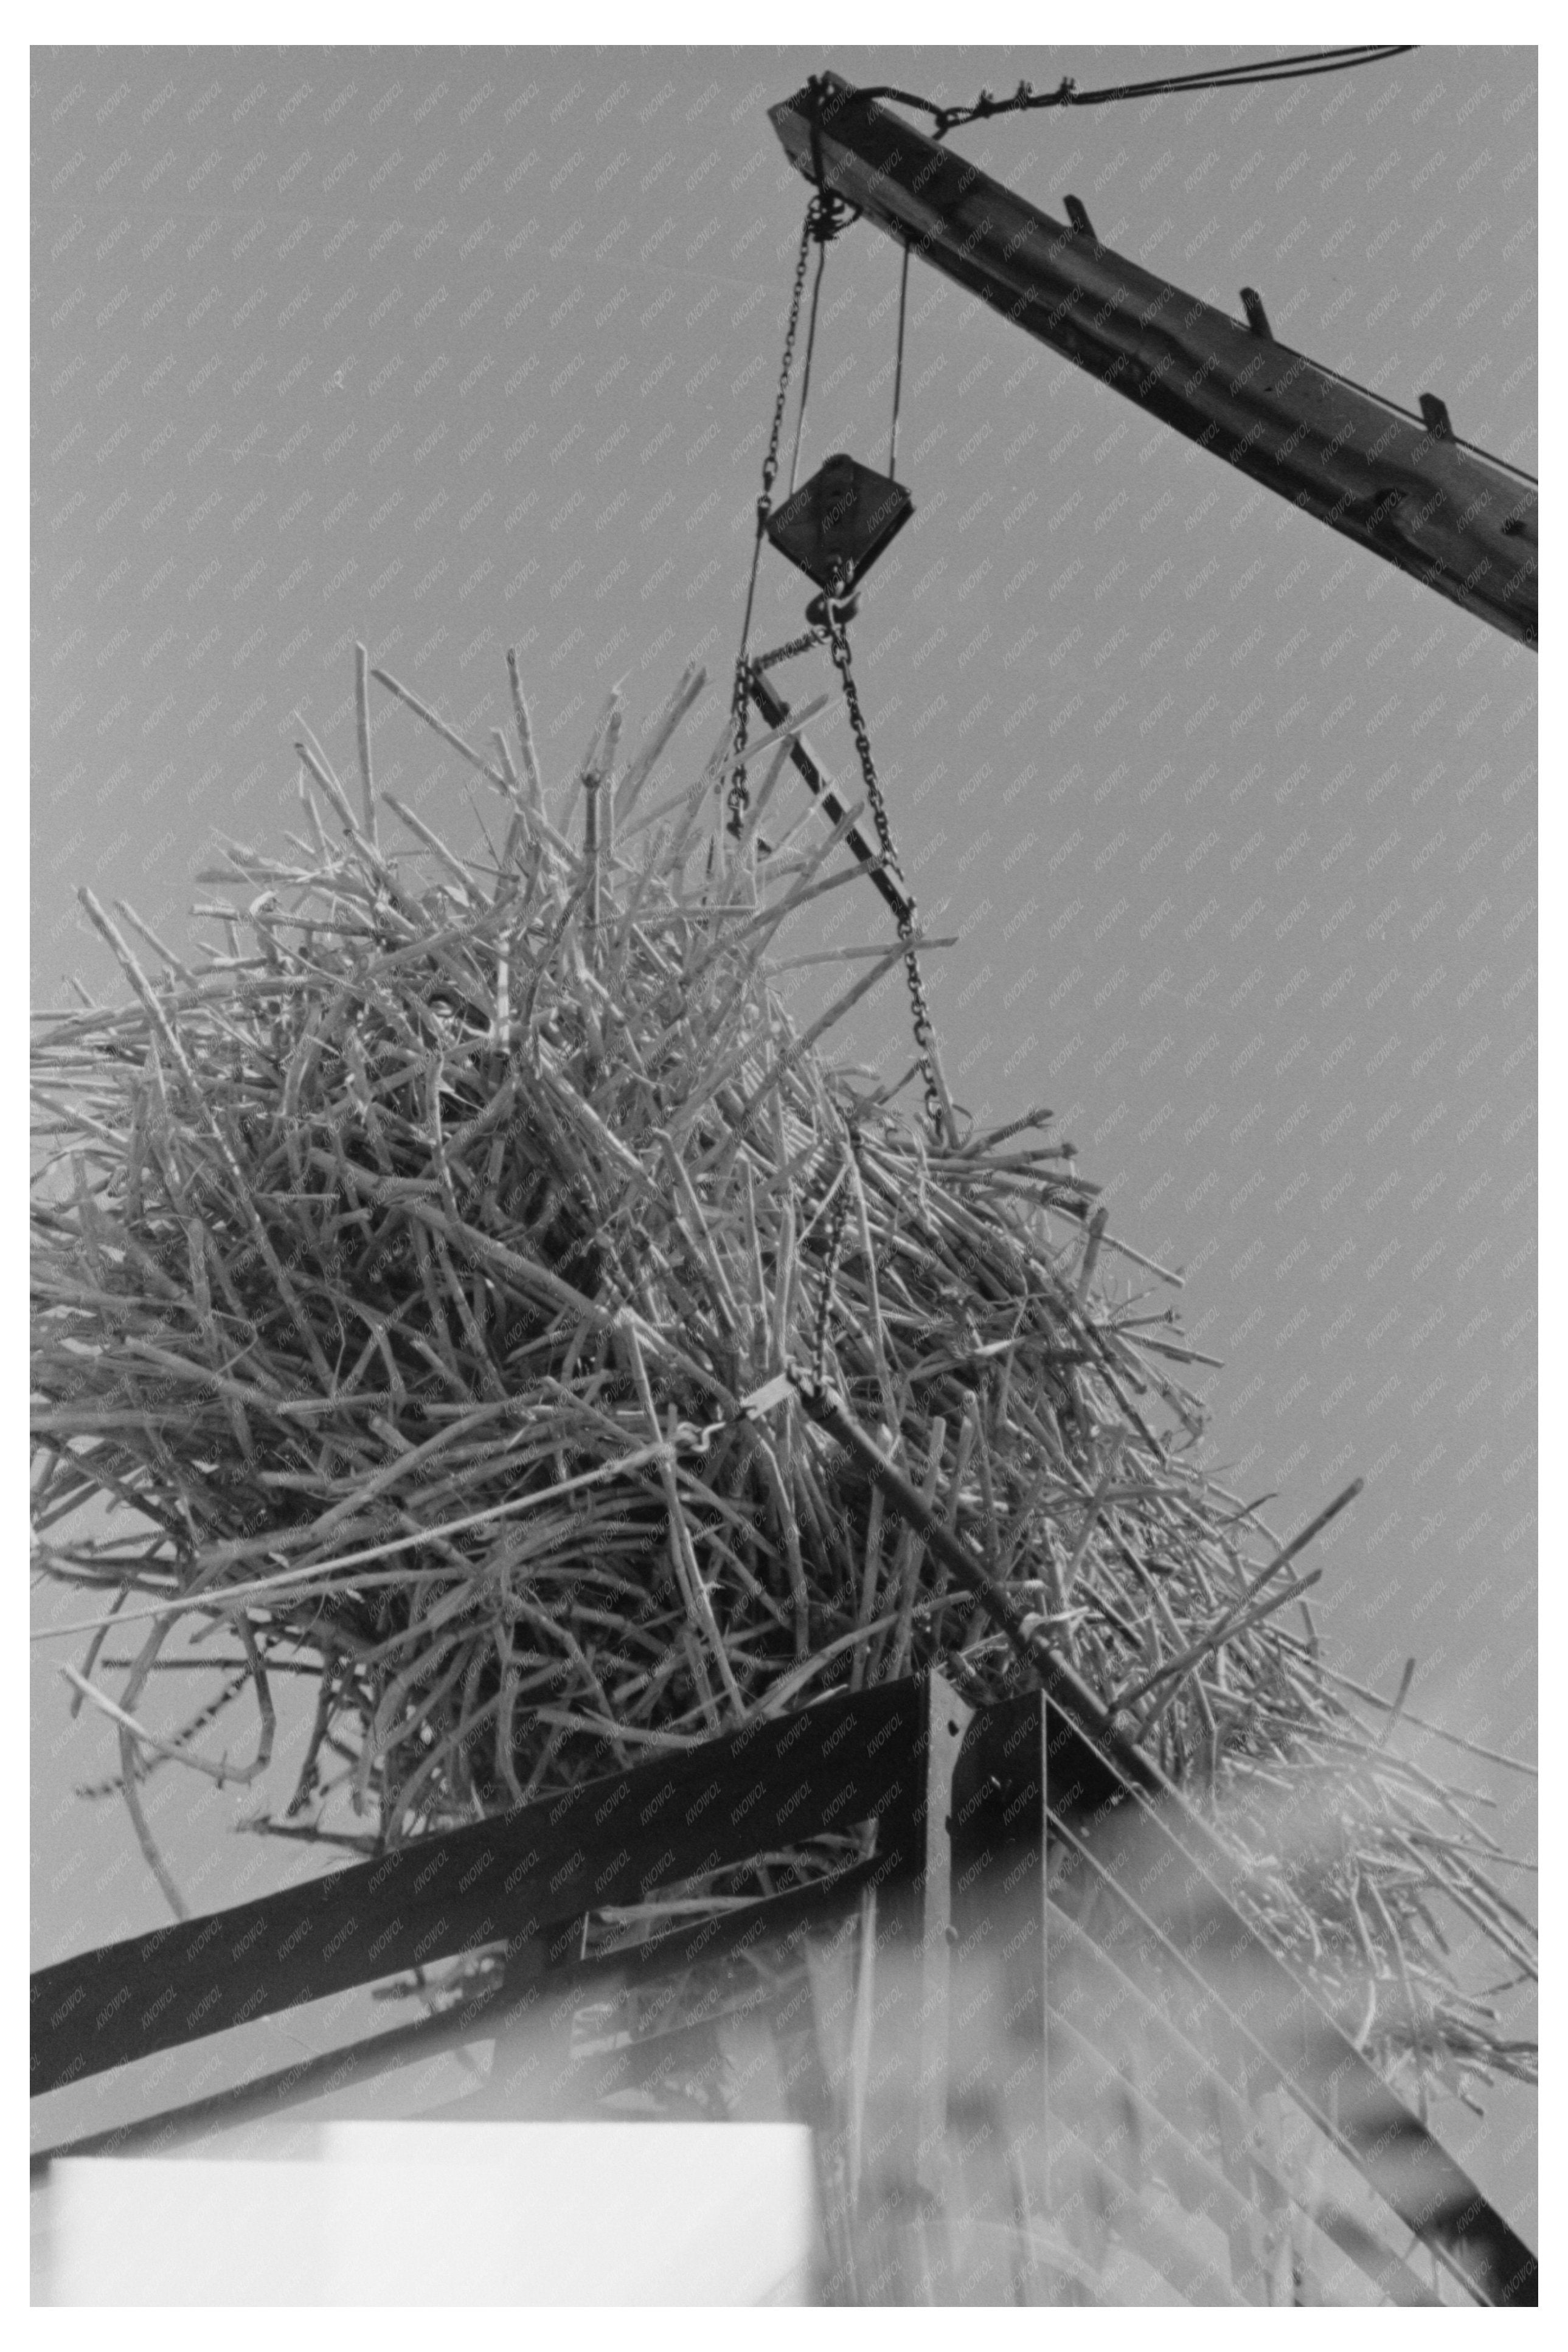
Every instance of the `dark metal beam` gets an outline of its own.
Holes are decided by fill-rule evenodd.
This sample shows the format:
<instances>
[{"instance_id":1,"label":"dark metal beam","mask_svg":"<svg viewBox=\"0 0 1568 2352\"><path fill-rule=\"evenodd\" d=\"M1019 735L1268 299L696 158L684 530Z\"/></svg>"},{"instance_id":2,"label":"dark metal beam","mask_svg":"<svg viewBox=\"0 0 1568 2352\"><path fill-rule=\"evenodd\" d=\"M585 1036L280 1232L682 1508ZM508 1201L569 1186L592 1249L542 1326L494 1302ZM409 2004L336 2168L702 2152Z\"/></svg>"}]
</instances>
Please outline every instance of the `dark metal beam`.
<instances>
[{"instance_id":1,"label":"dark metal beam","mask_svg":"<svg viewBox=\"0 0 1568 2352\"><path fill-rule=\"evenodd\" d=\"M907 1852L857 1864L808 1885L584 1961L575 1956L581 1922L572 1922L553 1948L527 1948L453 2007L253 2075L218 2091L34 2150L29 2162L35 2179L53 2160L78 2156L160 2155L174 2148L197 2147L209 2137L366 2085L390 2073L467 2043L525 2032L541 2004L579 1990L585 2000L605 1980L677 1971L757 1948L771 1954L790 1948L851 1911L866 1886L884 1885L919 1864L913 1837ZM546 2107L518 2095L508 2097L473 2090L440 2112L457 2117L551 2120Z\"/></svg>"},{"instance_id":2,"label":"dark metal beam","mask_svg":"<svg viewBox=\"0 0 1568 2352\"><path fill-rule=\"evenodd\" d=\"M907 1845L910 1868L921 1867L925 1766L923 1685L910 1680L854 1696L833 1696L796 1716L751 1722L733 1734L479 1823L411 1842L383 1857L231 1908L66 1959L31 1976L32 2095L269 2014L502 1940L513 1948L602 1906L635 1903L656 1889L875 1815L890 1831L881 1862Z\"/></svg>"},{"instance_id":3,"label":"dark metal beam","mask_svg":"<svg viewBox=\"0 0 1568 2352\"><path fill-rule=\"evenodd\" d=\"M1074 199L1072 225L1058 222L830 73L818 78L820 153L825 183L894 238L1070 361L1281 497L1528 646L1537 644L1538 487L1530 478L1454 436L1444 404L1426 394L1417 418L1272 339L1261 304L1249 289L1248 322L1240 322L1103 247ZM814 184L812 118L818 102L810 85L770 111L789 160Z\"/></svg>"}]
</instances>

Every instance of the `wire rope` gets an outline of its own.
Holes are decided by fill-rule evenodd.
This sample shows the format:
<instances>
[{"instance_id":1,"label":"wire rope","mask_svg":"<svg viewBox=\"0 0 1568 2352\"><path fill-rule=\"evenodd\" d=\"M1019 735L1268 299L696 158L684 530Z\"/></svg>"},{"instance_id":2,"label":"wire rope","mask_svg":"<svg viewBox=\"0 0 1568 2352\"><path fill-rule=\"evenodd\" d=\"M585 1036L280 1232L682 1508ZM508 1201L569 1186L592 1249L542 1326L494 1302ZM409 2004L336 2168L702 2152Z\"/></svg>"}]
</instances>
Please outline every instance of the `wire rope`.
<instances>
[{"instance_id":1,"label":"wire rope","mask_svg":"<svg viewBox=\"0 0 1568 2352\"><path fill-rule=\"evenodd\" d=\"M900 281L892 412L888 473L890 479L896 476L896 457L905 336L905 323L910 254L910 247L907 239L903 246Z\"/></svg>"},{"instance_id":2,"label":"wire rope","mask_svg":"<svg viewBox=\"0 0 1568 2352\"><path fill-rule=\"evenodd\" d=\"M998 99L984 89L973 107L944 108L917 94L890 86L876 86L855 93L865 99L887 99L920 109L935 118L937 140L966 123L1009 112L1102 104L1169 94L1261 86L1272 82L1298 79L1384 62L1413 51L1416 44L1349 47L1300 53L1286 58L1251 61L1084 91L1067 77L1054 92L1037 93L1024 80L1012 97Z\"/></svg>"}]
</instances>

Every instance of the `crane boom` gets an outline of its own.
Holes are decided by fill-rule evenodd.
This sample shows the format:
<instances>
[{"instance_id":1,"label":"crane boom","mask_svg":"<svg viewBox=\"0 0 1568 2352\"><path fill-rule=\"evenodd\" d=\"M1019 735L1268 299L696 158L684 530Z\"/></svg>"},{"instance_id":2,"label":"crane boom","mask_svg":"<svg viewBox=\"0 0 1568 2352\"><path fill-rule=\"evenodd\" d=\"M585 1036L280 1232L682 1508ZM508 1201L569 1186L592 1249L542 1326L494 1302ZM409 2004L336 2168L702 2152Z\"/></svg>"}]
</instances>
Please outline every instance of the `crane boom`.
<instances>
[{"instance_id":1,"label":"crane boom","mask_svg":"<svg viewBox=\"0 0 1568 2352\"><path fill-rule=\"evenodd\" d=\"M786 155L808 179L845 199L894 238L1078 365L1276 493L1531 648L1537 645L1538 488L1529 477L1454 436L1442 401L1425 394L1416 417L1273 340L1259 299L1248 290L1244 324L1100 245L1077 199L1068 199L1070 221L1060 224L830 72L769 110Z\"/></svg>"}]
</instances>

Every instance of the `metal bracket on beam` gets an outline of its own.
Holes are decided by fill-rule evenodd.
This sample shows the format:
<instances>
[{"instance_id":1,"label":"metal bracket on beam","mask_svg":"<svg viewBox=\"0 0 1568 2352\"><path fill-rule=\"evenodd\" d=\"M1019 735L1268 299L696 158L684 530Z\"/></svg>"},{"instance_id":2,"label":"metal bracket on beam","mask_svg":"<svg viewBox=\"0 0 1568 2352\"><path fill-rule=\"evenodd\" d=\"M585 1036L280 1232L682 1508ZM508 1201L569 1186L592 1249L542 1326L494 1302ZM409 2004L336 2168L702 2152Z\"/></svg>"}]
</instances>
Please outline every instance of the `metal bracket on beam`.
<instances>
[{"instance_id":1,"label":"metal bracket on beam","mask_svg":"<svg viewBox=\"0 0 1568 2352\"><path fill-rule=\"evenodd\" d=\"M1452 442L1455 437L1447 404L1440 397L1430 392L1424 392L1419 396L1419 407L1428 432L1434 439Z\"/></svg>"}]
</instances>

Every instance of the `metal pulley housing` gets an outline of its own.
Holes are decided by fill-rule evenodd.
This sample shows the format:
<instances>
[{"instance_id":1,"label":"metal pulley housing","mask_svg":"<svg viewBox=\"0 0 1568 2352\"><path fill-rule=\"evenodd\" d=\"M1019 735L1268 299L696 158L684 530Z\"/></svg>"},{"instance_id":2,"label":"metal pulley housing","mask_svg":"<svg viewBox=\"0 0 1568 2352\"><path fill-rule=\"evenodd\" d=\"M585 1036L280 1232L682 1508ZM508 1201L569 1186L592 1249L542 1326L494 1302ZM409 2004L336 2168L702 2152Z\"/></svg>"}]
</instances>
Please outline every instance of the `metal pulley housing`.
<instances>
[{"instance_id":1,"label":"metal pulley housing","mask_svg":"<svg viewBox=\"0 0 1568 2352\"><path fill-rule=\"evenodd\" d=\"M893 478L876 473L842 452L828 456L818 471L766 520L766 534L775 549L824 590L844 596L863 577L914 512L911 496Z\"/></svg>"}]
</instances>

